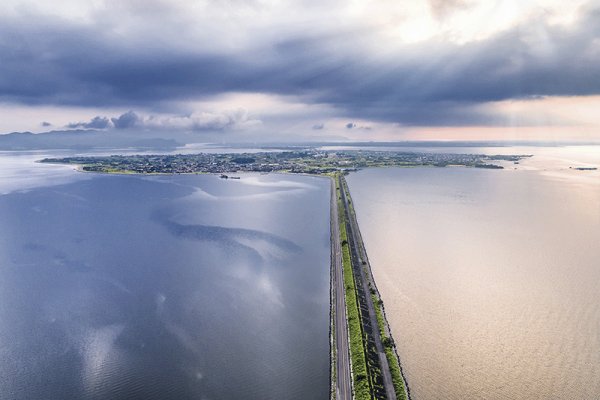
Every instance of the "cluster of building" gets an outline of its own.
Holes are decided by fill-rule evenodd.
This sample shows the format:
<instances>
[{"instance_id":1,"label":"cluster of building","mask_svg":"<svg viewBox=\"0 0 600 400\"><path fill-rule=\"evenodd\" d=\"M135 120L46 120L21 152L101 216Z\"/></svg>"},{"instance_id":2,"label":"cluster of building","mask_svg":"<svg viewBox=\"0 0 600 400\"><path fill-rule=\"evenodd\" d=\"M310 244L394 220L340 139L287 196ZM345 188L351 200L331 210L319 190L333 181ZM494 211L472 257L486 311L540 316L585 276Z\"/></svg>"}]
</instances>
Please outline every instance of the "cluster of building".
<instances>
[{"instance_id":1,"label":"cluster of building","mask_svg":"<svg viewBox=\"0 0 600 400\"><path fill-rule=\"evenodd\" d=\"M503 168L491 162L502 160L517 162L525 156L506 155L498 156L490 156L474 154L424 153L377 151L329 151L308 150L300 151L263 152L236 154L212 154L208 153L164 155L119 155L95 157L71 157L56 159L46 159L42 162L77 164L85 171L101 172L154 174L211 173L219 174L241 172L280 172L320 174L342 170L349 170L368 167L399 166L445 166L452 165L491 168Z\"/></svg>"}]
</instances>

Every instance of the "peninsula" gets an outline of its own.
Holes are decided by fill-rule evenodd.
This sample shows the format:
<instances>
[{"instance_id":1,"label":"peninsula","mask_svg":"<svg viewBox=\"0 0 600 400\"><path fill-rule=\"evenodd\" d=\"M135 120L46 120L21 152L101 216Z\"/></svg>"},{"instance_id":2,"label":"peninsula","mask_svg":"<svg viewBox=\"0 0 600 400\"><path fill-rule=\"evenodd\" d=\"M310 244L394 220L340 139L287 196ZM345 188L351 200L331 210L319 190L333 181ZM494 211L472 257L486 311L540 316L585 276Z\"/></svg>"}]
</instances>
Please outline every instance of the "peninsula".
<instances>
[{"instance_id":1,"label":"peninsula","mask_svg":"<svg viewBox=\"0 0 600 400\"><path fill-rule=\"evenodd\" d=\"M191 154L89 156L44 159L40 162L49 163L74 164L80 166L81 170L91 172L114 173L170 174L193 173L215 173L219 174L241 172L280 172L318 174L331 173L342 170L350 170L369 167L410 167L433 166L437 167L456 166L499 169L504 168L496 162L503 161L517 162L529 155L494 155L472 154L426 153L379 151L323 151L311 149L302 151L293 151L220 154L205 153Z\"/></svg>"}]
</instances>

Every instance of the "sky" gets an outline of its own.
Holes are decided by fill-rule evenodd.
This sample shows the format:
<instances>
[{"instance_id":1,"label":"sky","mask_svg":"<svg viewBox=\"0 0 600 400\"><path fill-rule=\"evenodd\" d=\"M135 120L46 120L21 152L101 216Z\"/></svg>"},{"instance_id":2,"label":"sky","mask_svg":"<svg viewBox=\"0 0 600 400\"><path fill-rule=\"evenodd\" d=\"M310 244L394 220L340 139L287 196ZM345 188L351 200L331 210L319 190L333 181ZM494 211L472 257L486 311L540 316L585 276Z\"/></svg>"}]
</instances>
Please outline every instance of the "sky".
<instances>
[{"instance_id":1,"label":"sky","mask_svg":"<svg viewBox=\"0 0 600 400\"><path fill-rule=\"evenodd\" d=\"M173 132L185 132L194 142L225 141L462 140L600 141L600 1L528 0L407 0L374 1L342 0L62 0L54 3L43 0L4 0L0 17L0 132L84 129L119 132L145 132L167 137Z\"/></svg>"}]
</instances>

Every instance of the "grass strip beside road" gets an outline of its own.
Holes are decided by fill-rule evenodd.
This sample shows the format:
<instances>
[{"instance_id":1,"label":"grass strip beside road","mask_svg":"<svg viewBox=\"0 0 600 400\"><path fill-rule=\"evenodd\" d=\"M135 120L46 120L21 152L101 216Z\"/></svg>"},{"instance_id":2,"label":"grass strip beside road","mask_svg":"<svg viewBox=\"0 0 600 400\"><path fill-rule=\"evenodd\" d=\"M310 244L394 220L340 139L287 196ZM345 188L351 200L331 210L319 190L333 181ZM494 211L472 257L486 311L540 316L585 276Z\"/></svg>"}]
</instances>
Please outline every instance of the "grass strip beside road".
<instances>
[{"instance_id":1,"label":"grass strip beside road","mask_svg":"<svg viewBox=\"0 0 600 400\"><path fill-rule=\"evenodd\" d=\"M375 308L379 330L391 373L395 392L398 400L408 400L407 392L402 375L398 359L394 350L394 344L393 339L385 335L385 321L382 308L383 307L383 303L376 294L372 294L373 303L375 304Z\"/></svg>"},{"instance_id":2,"label":"grass strip beside road","mask_svg":"<svg viewBox=\"0 0 600 400\"><path fill-rule=\"evenodd\" d=\"M392 377L395 392L398 400L407 400L408 398L407 391L405 387L400 368L398 360L392 344L387 344L384 342L385 351ZM390 339L386 337L385 339Z\"/></svg>"}]
</instances>

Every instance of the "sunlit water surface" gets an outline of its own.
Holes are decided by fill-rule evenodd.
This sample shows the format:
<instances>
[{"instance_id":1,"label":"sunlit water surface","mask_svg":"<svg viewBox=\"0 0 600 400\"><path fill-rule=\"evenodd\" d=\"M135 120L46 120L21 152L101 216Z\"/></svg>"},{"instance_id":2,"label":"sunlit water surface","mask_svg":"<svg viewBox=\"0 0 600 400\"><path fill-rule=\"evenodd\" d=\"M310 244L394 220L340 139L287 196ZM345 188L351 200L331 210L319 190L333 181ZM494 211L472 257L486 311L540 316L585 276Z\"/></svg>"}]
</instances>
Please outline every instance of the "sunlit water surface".
<instances>
[{"instance_id":1,"label":"sunlit water surface","mask_svg":"<svg viewBox=\"0 0 600 400\"><path fill-rule=\"evenodd\" d=\"M416 400L445 399L599 399L600 395L600 179L598 171L577 171L568 167L600 166L600 147L503 149L505 153L537 154L520 164L507 163L505 171L455 168L370 169L351 174L348 179L362 233L413 396ZM495 153L497 149L481 149L482 152Z\"/></svg>"},{"instance_id":2,"label":"sunlit water surface","mask_svg":"<svg viewBox=\"0 0 600 400\"><path fill-rule=\"evenodd\" d=\"M243 174L240 180L223 180L214 175L149 177L109 176L75 172L72 168L31 163L41 154L2 154L0 161L0 399L328 399L329 359L329 181L319 177Z\"/></svg>"}]
</instances>

